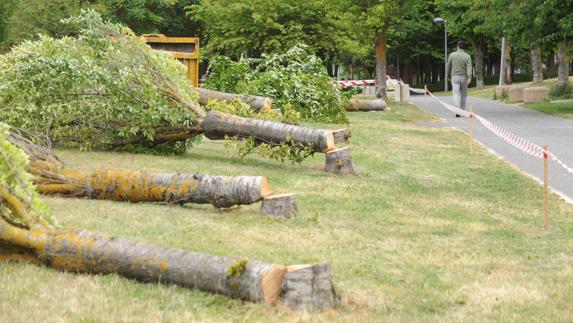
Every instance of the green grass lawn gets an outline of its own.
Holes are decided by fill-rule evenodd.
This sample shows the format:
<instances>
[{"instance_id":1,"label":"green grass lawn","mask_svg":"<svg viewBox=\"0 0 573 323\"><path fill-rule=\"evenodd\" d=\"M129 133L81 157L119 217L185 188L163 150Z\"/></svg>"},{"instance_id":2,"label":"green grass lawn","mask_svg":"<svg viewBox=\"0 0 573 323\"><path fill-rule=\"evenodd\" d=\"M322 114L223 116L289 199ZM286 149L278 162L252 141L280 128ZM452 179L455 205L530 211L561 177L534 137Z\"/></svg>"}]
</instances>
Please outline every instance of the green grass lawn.
<instances>
[{"instance_id":1,"label":"green grass lawn","mask_svg":"<svg viewBox=\"0 0 573 323\"><path fill-rule=\"evenodd\" d=\"M573 100L570 102L562 102L554 103L556 102L539 103L523 104L522 106L538 111L557 116L569 119L573 119Z\"/></svg>"},{"instance_id":2,"label":"green grass lawn","mask_svg":"<svg viewBox=\"0 0 573 323\"><path fill-rule=\"evenodd\" d=\"M297 193L301 216L290 220L259 217L257 204L220 213L211 206L191 205L186 207L56 198L45 198L62 223L156 244L215 254L244 257L282 264L314 263L328 260L332 265L336 287L342 298L342 305L335 310L313 314L291 312L281 305L268 307L174 286L138 283L115 275L94 276L65 273L29 264L0 263L0 322L109 321L245 321L299 322L304 321L456 321L566 321L572 319L573 289L573 207L551 195L551 226L548 232L543 231L542 190L538 184L482 149L469 156L466 136L454 130L412 127L406 122L433 119L413 106L400 105L387 112L351 113L352 153L359 176L336 176L321 172L325 158L321 153L301 165L283 164L251 156L242 161L224 150L224 143L205 141L185 156L169 157L117 153L58 151L59 155L70 164L86 171L102 166L162 172L173 172L268 176L276 193Z\"/></svg>"}]
</instances>

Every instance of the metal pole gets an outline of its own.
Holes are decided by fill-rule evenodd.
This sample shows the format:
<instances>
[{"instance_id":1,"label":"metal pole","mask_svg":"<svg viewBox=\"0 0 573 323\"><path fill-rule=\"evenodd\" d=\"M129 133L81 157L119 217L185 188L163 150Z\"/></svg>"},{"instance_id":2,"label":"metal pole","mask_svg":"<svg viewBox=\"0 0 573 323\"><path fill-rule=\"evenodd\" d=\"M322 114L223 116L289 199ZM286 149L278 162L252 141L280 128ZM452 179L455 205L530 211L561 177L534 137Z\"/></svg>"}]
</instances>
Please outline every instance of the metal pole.
<instances>
[{"instance_id":1,"label":"metal pole","mask_svg":"<svg viewBox=\"0 0 573 323\"><path fill-rule=\"evenodd\" d=\"M505 46L506 48L505 41L506 43L505 37L502 37L501 54L500 70L499 79L499 84L500 86L504 85L505 81L504 79L505 59L504 60L505 52Z\"/></svg>"},{"instance_id":2,"label":"metal pole","mask_svg":"<svg viewBox=\"0 0 573 323\"><path fill-rule=\"evenodd\" d=\"M445 20L444 23L445 41L445 71L444 78L445 88L445 92L448 92L448 83L447 68L448 52L448 48L447 44L448 40L447 27L447 20Z\"/></svg>"}]
</instances>

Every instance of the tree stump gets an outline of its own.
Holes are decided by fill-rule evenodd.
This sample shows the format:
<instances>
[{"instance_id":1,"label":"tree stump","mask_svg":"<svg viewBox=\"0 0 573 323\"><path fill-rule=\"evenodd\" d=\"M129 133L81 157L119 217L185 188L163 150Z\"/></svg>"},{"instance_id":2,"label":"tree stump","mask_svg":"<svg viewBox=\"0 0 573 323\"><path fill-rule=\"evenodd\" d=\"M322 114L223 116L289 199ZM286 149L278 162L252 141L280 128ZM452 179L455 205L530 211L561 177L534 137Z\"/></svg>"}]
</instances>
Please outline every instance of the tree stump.
<instances>
[{"instance_id":1,"label":"tree stump","mask_svg":"<svg viewBox=\"0 0 573 323\"><path fill-rule=\"evenodd\" d=\"M326 163L325 168L326 172L340 174L356 174L353 166L352 159L350 152L350 148L346 147L346 148L337 149L326 153Z\"/></svg>"},{"instance_id":2,"label":"tree stump","mask_svg":"<svg viewBox=\"0 0 573 323\"><path fill-rule=\"evenodd\" d=\"M334 144L348 143L351 135L350 132L350 130L346 128L342 128L344 129L340 129L332 131L334 138Z\"/></svg>"},{"instance_id":3,"label":"tree stump","mask_svg":"<svg viewBox=\"0 0 573 323\"><path fill-rule=\"evenodd\" d=\"M295 197L295 194L289 193L290 194L275 195L264 198L261 205L260 213L261 215L283 217L287 218L298 215L298 208Z\"/></svg>"},{"instance_id":4,"label":"tree stump","mask_svg":"<svg viewBox=\"0 0 573 323\"><path fill-rule=\"evenodd\" d=\"M288 266L282 285L282 301L290 308L297 311L320 311L334 308L339 302L340 299L336 292L333 284L331 266L327 263L311 265Z\"/></svg>"}]
</instances>

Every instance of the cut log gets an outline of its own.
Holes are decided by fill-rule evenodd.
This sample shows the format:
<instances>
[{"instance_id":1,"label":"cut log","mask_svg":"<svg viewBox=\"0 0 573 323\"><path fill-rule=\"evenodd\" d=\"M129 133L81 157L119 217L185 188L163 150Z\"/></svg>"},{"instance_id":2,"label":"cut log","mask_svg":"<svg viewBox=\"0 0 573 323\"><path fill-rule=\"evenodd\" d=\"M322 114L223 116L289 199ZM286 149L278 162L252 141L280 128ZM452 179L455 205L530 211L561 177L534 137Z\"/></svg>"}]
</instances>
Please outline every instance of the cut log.
<instances>
[{"instance_id":1,"label":"cut log","mask_svg":"<svg viewBox=\"0 0 573 323\"><path fill-rule=\"evenodd\" d=\"M183 204L188 203L211 204L218 208L226 208L236 205L246 205L255 203L272 193L266 177L256 176L225 176L182 174L151 174L137 171L117 170L97 170L89 175L63 179L58 172L55 177L47 173L42 174L36 167L31 173L42 176L36 182L39 192L43 194L55 194L71 196L81 196L93 199L102 199L119 201L140 202L159 202Z\"/></svg>"},{"instance_id":2,"label":"cut log","mask_svg":"<svg viewBox=\"0 0 573 323\"><path fill-rule=\"evenodd\" d=\"M155 246L82 230L43 230L39 229L25 230L8 225L4 225L0 221L0 239L4 242L16 247L27 249L43 264L64 271L95 274L110 274L115 273L125 277L145 282L174 284L249 301L270 304L280 298L286 267L253 260L246 260Z\"/></svg>"},{"instance_id":3,"label":"cut log","mask_svg":"<svg viewBox=\"0 0 573 323\"><path fill-rule=\"evenodd\" d=\"M251 204L259 201L263 198L272 194L268 179L260 176L228 176L185 174L157 174L126 170L100 169L90 174L75 170L66 165L47 149L32 143L12 133L9 140L18 147L25 151L31 161L26 170L32 175L39 192L43 194L53 194L77 197L87 197L93 199L106 199L118 201L143 202L188 203L211 204L216 207L223 208L239 205Z\"/></svg>"},{"instance_id":4,"label":"cut log","mask_svg":"<svg viewBox=\"0 0 573 323\"><path fill-rule=\"evenodd\" d=\"M386 110L387 106L386 102L382 99L378 99L368 100L353 98L350 103L346 110L349 111L381 111Z\"/></svg>"},{"instance_id":5,"label":"cut log","mask_svg":"<svg viewBox=\"0 0 573 323\"><path fill-rule=\"evenodd\" d=\"M342 128L344 129L340 129L332 131L334 138L334 142L335 144L348 143L351 136L350 130L346 128Z\"/></svg>"},{"instance_id":6,"label":"cut log","mask_svg":"<svg viewBox=\"0 0 573 323\"><path fill-rule=\"evenodd\" d=\"M326 152L335 149L334 138L332 132L327 130L309 128L270 121L255 119L244 118L234 115L213 111L209 111L206 116L200 123L206 137L215 140L223 139L227 137L243 138L252 137L261 142L276 144L280 144L288 142L295 144L307 146L311 145L316 152Z\"/></svg>"},{"instance_id":7,"label":"cut log","mask_svg":"<svg viewBox=\"0 0 573 323\"><path fill-rule=\"evenodd\" d=\"M339 297L336 292L333 283L331 268L328 262L314 265L288 266L283 282L283 290L282 301L290 308L299 311L319 311L334 308L339 302Z\"/></svg>"},{"instance_id":8,"label":"cut log","mask_svg":"<svg viewBox=\"0 0 573 323\"><path fill-rule=\"evenodd\" d=\"M243 94L237 94L221 92L207 89L203 88L193 88L198 92L199 96L199 104L205 106L212 100L216 100L226 102L230 102L238 98L242 102L251 106L255 112L259 112L265 109L272 109L272 100L267 97L258 96Z\"/></svg>"},{"instance_id":9,"label":"cut log","mask_svg":"<svg viewBox=\"0 0 573 323\"><path fill-rule=\"evenodd\" d=\"M290 193L291 194L286 194L269 196L264 198L261 205L260 214L266 216L275 216L288 218L292 216L297 216L299 211L297 206L296 199L294 194Z\"/></svg>"},{"instance_id":10,"label":"cut log","mask_svg":"<svg viewBox=\"0 0 573 323\"><path fill-rule=\"evenodd\" d=\"M356 174L353 166L352 159L350 152L350 148L346 147L346 148L337 149L327 153L326 156L326 164L325 168L326 172L334 173L339 174Z\"/></svg>"}]
</instances>

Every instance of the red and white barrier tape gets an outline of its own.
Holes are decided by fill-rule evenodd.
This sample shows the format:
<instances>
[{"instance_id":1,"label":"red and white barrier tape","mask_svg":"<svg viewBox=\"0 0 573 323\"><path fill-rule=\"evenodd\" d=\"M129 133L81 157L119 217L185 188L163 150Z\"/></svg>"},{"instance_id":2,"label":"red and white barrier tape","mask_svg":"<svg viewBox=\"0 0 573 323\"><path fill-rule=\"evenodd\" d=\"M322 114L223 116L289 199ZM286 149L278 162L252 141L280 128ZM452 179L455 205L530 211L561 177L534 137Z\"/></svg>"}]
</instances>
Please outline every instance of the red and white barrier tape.
<instances>
[{"instance_id":1,"label":"red and white barrier tape","mask_svg":"<svg viewBox=\"0 0 573 323\"><path fill-rule=\"evenodd\" d=\"M371 86L376 84L376 80L349 80L347 81L338 81L339 86L342 88L354 87L358 87ZM387 86L395 86L399 84L398 80L389 78L386 81Z\"/></svg>"},{"instance_id":2,"label":"red and white barrier tape","mask_svg":"<svg viewBox=\"0 0 573 323\"><path fill-rule=\"evenodd\" d=\"M504 129L485 118L473 113L471 114L466 111L446 103L439 99L429 91L422 89L409 88L412 92L422 94L428 94L442 105L453 113L458 114L467 118L474 117L487 129L497 136L501 138L508 143L526 153L537 158L550 158L562 167L569 173L573 175L573 169L567 165L554 154L549 151L546 156L543 148L509 131Z\"/></svg>"},{"instance_id":3,"label":"red and white barrier tape","mask_svg":"<svg viewBox=\"0 0 573 323\"><path fill-rule=\"evenodd\" d=\"M366 86L371 85L375 85L376 81L374 80L352 80L348 81L338 81L339 86L343 88L351 87Z\"/></svg>"}]
</instances>

